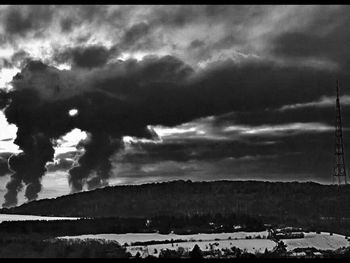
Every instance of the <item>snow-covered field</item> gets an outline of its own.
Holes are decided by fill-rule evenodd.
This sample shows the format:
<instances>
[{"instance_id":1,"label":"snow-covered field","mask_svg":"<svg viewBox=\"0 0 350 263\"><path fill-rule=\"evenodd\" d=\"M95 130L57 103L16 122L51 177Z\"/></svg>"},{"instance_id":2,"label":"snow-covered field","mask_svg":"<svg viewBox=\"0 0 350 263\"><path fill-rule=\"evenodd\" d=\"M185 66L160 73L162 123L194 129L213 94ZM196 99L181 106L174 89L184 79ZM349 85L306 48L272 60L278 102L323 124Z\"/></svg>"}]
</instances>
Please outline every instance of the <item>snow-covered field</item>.
<instances>
[{"instance_id":1,"label":"snow-covered field","mask_svg":"<svg viewBox=\"0 0 350 263\"><path fill-rule=\"evenodd\" d=\"M83 240L88 239L111 240L116 241L121 245L128 244L127 251L134 255L138 252L143 256L152 255L158 257L161 250L165 249L176 250L181 247L186 251L190 251L197 244L203 252L214 249L222 249L236 247L251 253L259 252L263 253L266 249L270 251L276 246L275 242L267 238L268 232L263 230L262 232L245 232L200 234L186 235L169 234L165 235L157 233L138 233L116 234L104 234L72 236L63 236L57 238L64 239L79 239ZM322 231L319 235L314 232L305 233L305 238L289 239L285 239L281 240L287 245L287 250L292 250L296 248L302 248L313 247L322 250L334 250L343 247L348 247L350 243L344 236L336 234L331 235ZM148 245L132 245L136 242L159 241L169 241L171 240L183 240L186 242L178 242L158 244Z\"/></svg>"},{"instance_id":2,"label":"snow-covered field","mask_svg":"<svg viewBox=\"0 0 350 263\"><path fill-rule=\"evenodd\" d=\"M151 233L137 233L115 234L92 234L76 236L63 236L57 238L70 239L96 239L111 240L116 241L122 245L126 243L130 245L135 242L160 241L170 241L171 239L175 240L179 239L189 241L209 241L217 239L222 240L227 240L231 237L231 240L238 239L244 239L248 236L253 238L259 236L262 238L267 238L268 232L266 231L259 232L245 232L223 233L212 233L208 234L204 233L188 235L167 234Z\"/></svg>"},{"instance_id":3,"label":"snow-covered field","mask_svg":"<svg viewBox=\"0 0 350 263\"><path fill-rule=\"evenodd\" d=\"M267 239L240 239L236 240L227 240L213 241L215 240L207 241L196 241L184 242L169 244L159 244L143 246L131 246L127 247L127 251L131 253L134 257L138 252L142 255L152 255L158 257L162 249L176 250L180 247L184 248L185 251L191 251L197 243L202 251L208 251L212 249L229 249L235 246L236 247L249 252L253 253L260 252L262 253L266 250L264 249L271 250L277 245L274 241Z\"/></svg>"},{"instance_id":4,"label":"snow-covered field","mask_svg":"<svg viewBox=\"0 0 350 263\"><path fill-rule=\"evenodd\" d=\"M319 233L321 234L316 234L315 232L312 232L308 233L304 233L306 237L302 238L292 239L285 239L281 240L287 245L287 250L292 250L296 248L302 248L313 247L317 249L324 250L334 250L342 247L346 247L350 245L350 242L344 237L346 236L336 234L330 235L331 234L324 232Z\"/></svg>"},{"instance_id":5,"label":"snow-covered field","mask_svg":"<svg viewBox=\"0 0 350 263\"><path fill-rule=\"evenodd\" d=\"M69 217L54 217L42 216L28 215L10 214L0 214L0 223L4 221L19 221L38 220L74 220L79 218Z\"/></svg>"},{"instance_id":6,"label":"snow-covered field","mask_svg":"<svg viewBox=\"0 0 350 263\"><path fill-rule=\"evenodd\" d=\"M245 249L249 252L264 252L265 249L272 250L277 244L273 241L266 238L269 232L265 231L260 232L245 232L223 233L213 233L207 234L203 233L190 235L183 235L171 234L165 235L157 233L138 233L116 234L103 234L89 235L71 236L57 237L61 239L80 239L84 240L89 239L110 240L117 241L120 245L128 244L127 251L131 253L134 257L138 251L142 255L148 255L158 256L162 249L167 249L176 250L180 247L184 248L184 250L192 250L196 243L202 251L207 251L213 249L217 249L230 248L234 246L243 250ZM184 240L187 242L176 242L164 244L145 245L137 246L131 244L136 242L159 241L169 241L172 240ZM252 239L246 239L246 237L250 237Z\"/></svg>"}]
</instances>

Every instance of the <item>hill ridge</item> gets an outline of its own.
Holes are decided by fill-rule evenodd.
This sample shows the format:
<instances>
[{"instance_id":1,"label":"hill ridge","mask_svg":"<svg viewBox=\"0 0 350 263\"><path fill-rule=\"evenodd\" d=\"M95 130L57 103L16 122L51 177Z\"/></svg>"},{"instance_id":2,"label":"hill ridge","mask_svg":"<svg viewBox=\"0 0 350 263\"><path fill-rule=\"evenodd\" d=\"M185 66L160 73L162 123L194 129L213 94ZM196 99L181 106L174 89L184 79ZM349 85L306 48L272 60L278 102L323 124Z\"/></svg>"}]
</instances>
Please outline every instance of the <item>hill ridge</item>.
<instances>
[{"instance_id":1,"label":"hill ridge","mask_svg":"<svg viewBox=\"0 0 350 263\"><path fill-rule=\"evenodd\" d=\"M100 217L113 216L142 216L203 213L222 213L237 212L251 214L269 214L273 215L286 213L294 216L303 215L302 210L313 216L345 216L350 203L350 187L346 186L339 188L333 185L325 185L314 182L278 182L247 180L190 181L178 180L174 181L151 183L136 185L121 185L113 186L61 196L54 198L34 201L9 209L1 209L0 213L9 213L63 216ZM340 207L337 200L342 200L342 206Z\"/></svg>"}]
</instances>

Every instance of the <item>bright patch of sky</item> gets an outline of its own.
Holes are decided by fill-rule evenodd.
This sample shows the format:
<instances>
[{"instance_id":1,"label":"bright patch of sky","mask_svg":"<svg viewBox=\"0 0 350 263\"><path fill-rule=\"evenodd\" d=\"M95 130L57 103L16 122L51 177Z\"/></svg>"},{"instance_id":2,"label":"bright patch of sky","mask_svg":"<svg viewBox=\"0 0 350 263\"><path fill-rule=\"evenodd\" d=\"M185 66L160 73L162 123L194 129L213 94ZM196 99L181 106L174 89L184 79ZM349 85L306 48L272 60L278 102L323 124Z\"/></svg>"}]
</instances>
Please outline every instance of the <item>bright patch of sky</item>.
<instances>
[{"instance_id":1,"label":"bright patch of sky","mask_svg":"<svg viewBox=\"0 0 350 263\"><path fill-rule=\"evenodd\" d=\"M319 99L320 100L305 103L301 103L285 105L280 108L279 111L283 111L288 110L298 109L312 107L334 107L336 98L334 97L336 96L328 97L324 96ZM344 95L339 98L339 99L342 106L349 106L350 104L350 96L348 95Z\"/></svg>"},{"instance_id":2,"label":"bright patch of sky","mask_svg":"<svg viewBox=\"0 0 350 263\"><path fill-rule=\"evenodd\" d=\"M314 122L316 123L295 123L279 125L263 125L255 127L241 126L230 126L226 127L223 131L228 132L237 131L243 134L266 135L275 135L281 133L288 132L286 133L292 132L296 133L305 132L323 132L333 130L335 129L333 127L325 124Z\"/></svg>"},{"instance_id":3,"label":"bright patch of sky","mask_svg":"<svg viewBox=\"0 0 350 263\"><path fill-rule=\"evenodd\" d=\"M2 111L0 111L0 152L11 152L16 153L20 152L18 146L13 143L13 141L16 136L17 128L14 124L9 125Z\"/></svg>"},{"instance_id":4,"label":"bright patch of sky","mask_svg":"<svg viewBox=\"0 0 350 263\"><path fill-rule=\"evenodd\" d=\"M58 144L58 147L55 147L55 154L56 156L63 153L73 151L77 150L76 149L77 144L82 140L86 139L87 137L87 133L77 128L75 128L64 136L57 140Z\"/></svg>"},{"instance_id":5,"label":"bright patch of sky","mask_svg":"<svg viewBox=\"0 0 350 263\"><path fill-rule=\"evenodd\" d=\"M10 89L13 87L9 84L10 80L11 82L14 75L15 76L21 70L14 68L1 68L0 71L0 89Z\"/></svg>"}]
</instances>

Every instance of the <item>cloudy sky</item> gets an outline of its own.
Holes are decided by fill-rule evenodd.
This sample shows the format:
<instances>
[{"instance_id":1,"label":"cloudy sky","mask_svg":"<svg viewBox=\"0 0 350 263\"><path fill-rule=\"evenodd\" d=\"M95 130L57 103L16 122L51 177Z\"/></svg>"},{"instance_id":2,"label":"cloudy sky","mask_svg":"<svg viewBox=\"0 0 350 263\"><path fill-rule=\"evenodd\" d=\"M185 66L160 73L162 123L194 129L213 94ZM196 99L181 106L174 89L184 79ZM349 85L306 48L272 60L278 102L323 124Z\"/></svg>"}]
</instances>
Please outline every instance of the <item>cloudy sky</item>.
<instances>
[{"instance_id":1,"label":"cloudy sky","mask_svg":"<svg viewBox=\"0 0 350 263\"><path fill-rule=\"evenodd\" d=\"M345 146L346 153L349 144L350 110L350 77L349 73L350 55L349 7L339 6L288 6L0 6L0 106L0 203L9 206L40 198L51 197L116 184L133 184L180 179L187 180L212 180L233 179L284 181L313 181L331 184L334 145L335 99L335 85L337 78L340 84ZM350 159L350 148L346 160Z\"/></svg>"}]
</instances>

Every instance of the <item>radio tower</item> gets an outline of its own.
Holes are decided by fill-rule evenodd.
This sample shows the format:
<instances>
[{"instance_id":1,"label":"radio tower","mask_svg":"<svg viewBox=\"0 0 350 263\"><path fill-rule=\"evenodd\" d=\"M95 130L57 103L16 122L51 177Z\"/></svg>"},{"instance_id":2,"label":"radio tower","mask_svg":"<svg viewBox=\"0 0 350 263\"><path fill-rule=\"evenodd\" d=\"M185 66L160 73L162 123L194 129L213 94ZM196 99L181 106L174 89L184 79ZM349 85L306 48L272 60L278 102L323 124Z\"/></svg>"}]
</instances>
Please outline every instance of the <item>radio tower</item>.
<instances>
[{"instance_id":1,"label":"radio tower","mask_svg":"<svg viewBox=\"0 0 350 263\"><path fill-rule=\"evenodd\" d=\"M333 176L333 185L335 182L339 185L343 184L347 184L347 179L345 163L344 151L344 147L342 133L342 126L341 113L339 97L339 91L338 80L336 83L336 113L335 134L335 158Z\"/></svg>"}]
</instances>

